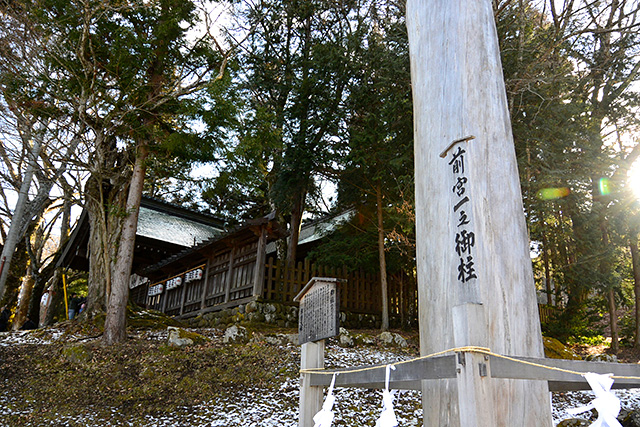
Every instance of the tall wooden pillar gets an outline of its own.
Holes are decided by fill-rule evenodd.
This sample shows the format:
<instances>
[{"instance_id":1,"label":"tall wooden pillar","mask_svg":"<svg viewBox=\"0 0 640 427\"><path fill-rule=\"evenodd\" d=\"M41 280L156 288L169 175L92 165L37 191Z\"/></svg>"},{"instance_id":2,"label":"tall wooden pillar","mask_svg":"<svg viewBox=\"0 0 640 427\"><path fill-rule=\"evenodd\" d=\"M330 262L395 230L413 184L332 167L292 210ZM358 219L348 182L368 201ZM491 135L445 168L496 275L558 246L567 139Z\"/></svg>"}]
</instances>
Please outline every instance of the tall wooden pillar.
<instances>
[{"instance_id":1,"label":"tall wooden pillar","mask_svg":"<svg viewBox=\"0 0 640 427\"><path fill-rule=\"evenodd\" d=\"M252 293L254 297L259 298L263 297L265 276L266 249L267 241L267 232L266 227L261 227L258 243L256 250L256 262L253 277L253 291Z\"/></svg>"},{"instance_id":2,"label":"tall wooden pillar","mask_svg":"<svg viewBox=\"0 0 640 427\"><path fill-rule=\"evenodd\" d=\"M407 24L409 35L415 124L416 217L421 353L428 354L465 344L481 345L501 354L544 357L526 227L491 0L407 0ZM459 411L474 406L457 400L464 399L464 390L483 396L482 405L491 405L491 413L481 415L484 421L496 426L551 426L549 394L546 382L491 379L490 383L476 387L469 375L460 396L456 380L423 382L424 426L464 426L469 414L460 415ZM473 313L473 326L454 316Z\"/></svg>"}]
</instances>

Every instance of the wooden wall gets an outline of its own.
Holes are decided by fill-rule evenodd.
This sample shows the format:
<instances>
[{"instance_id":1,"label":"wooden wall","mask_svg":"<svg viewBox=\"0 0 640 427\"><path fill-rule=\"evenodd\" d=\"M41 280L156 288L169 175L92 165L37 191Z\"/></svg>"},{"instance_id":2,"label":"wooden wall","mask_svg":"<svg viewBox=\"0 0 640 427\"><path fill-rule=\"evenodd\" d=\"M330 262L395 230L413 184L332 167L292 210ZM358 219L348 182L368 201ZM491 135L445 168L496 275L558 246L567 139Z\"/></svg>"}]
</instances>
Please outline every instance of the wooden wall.
<instances>
[{"instance_id":1,"label":"wooden wall","mask_svg":"<svg viewBox=\"0 0 640 427\"><path fill-rule=\"evenodd\" d=\"M214 254L206 266L207 270L201 280L197 280L155 296L148 296L149 288L158 284L140 286L131 290L130 297L137 304L178 316L221 307L232 307L236 301L246 302L247 298L252 298L251 291L253 284L256 257L255 253L256 245L252 244L245 248L237 249L232 257L232 249ZM333 277L347 280L341 287L341 309L352 313L380 315L381 311L381 296L379 275L359 271L350 273L344 268L329 268L308 262L299 262L292 269L287 269L282 261L269 258L264 267L265 271L264 288L262 296L263 300L295 305L292 300L312 277ZM397 274L388 276L389 288L389 315L402 325L416 325L417 317L417 285L414 278L408 275ZM556 312L556 308L539 305L540 320L545 322ZM227 279L231 273L234 278L227 298Z\"/></svg>"}]
</instances>

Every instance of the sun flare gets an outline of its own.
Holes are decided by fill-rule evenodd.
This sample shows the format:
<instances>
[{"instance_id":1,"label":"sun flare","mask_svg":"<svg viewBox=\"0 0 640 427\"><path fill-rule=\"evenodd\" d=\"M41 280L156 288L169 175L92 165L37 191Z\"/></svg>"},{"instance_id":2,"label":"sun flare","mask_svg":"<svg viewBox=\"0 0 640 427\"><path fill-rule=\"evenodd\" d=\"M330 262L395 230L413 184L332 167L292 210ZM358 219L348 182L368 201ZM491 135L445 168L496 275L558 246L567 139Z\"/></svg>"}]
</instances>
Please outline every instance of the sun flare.
<instances>
[{"instance_id":1,"label":"sun flare","mask_svg":"<svg viewBox=\"0 0 640 427\"><path fill-rule=\"evenodd\" d=\"M636 161L631 167L628 173L628 183L635 197L640 200L640 161Z\"/></svg>"}]
</instances>

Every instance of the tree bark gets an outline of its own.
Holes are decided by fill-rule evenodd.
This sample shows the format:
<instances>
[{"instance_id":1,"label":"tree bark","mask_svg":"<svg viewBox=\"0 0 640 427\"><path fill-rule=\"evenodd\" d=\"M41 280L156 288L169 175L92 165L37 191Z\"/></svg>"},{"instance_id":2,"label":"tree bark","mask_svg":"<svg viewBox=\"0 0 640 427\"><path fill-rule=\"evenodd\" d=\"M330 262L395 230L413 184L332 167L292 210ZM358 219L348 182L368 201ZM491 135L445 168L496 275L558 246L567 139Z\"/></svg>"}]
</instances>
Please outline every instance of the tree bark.
<instances>
[{"instance_id":1,"label":"tree bark","mask_svg":"<svg viewBox=\"0 0 640 427\"><path fill-rule=\"evenodd\" d=\"M52 279L48 289L50 299L44 319L40 326L48 326L53 325L56 313L61 305L63 297L63 292L60 285L62 281L62 269L57 269ZM66 320L66 312L64 317Z\"/></svg>"},{"instance_id":2,"label":"tree bark","mask_svg":"<svg viewBox=\"0 0 640 427\"><path fill-rule=\"evenodd\" d=\"M631 264L633 268L633 290L635 305L635 321L636 321L633 340L633 346L636 348L640 348L640 259L638 251L638 237L637 233L632 233L631 240L629 247L631 250Z\"/></svg>"},{"instance_id":3,"label":"tree bark","mask_svg":"<svg viewBox=\"0 0 640 427\"><path fill-rule=\"evenodd\" d=\"M611 346L612 351L617 355L619 348L618 326L616 308L614 288L609 288L607 295L608 303L610 318L610 324L612 341Z\"/></svg>"},{"instance_id":4,"label":"tree bark","mask_svg":"<svg viewBox=\"0 0 640 427\"><path fill-rule=\"evenodd\" d=\"M303 194L298 194L295 200L291 215L290 224L291 234L289 243L287 247L287 265L290 267L294 267L296 263L298 241L299 239L302 221L302 217L304 210L304 201L306 197L306 192L302 191Z\"/></svg>"},{"instance_id":5,"label":"tree bark","mask_svg":"<svg viewBox=\"0 0 640 427\"><path fill-rule=\"evenodd\" d=\"M103 339L103 344L110 345L124 341L126 337L126 309L129 292L129 280L131 272L139 212L146 169L146 159L148 155L148 150L146 144L141 144L136 159L126 205L126 216L124 220L121 237L113 270L111 292L108 296L108 300Z\"/></svg>"},{"instance_id":6,"label":"tree bark","mask_svg":"<svg viewBox=\"0 0 640 427\"><path fill-rule=\"evenodd\" d=\"M33 178L34 171L37 165L37 159L39 156L42 145L42 138L35 137L30 152L28 165L23 177L11 223L2 251L0 258L3 263L3 268L0 274L0 301L4 295L6 282L14 253L22 236L21 230L24 224L29 222L29 218L25 218L25 214L28 201L28 194Z\"/></svg>"},{"instance_id":7,"label":"tree bark","mask_svg":"<svg viewBox=\"0 0 640 427\"><path fill-rule=\"evenodd\" d=\"M546 234L545 227L545 223L543 219L541 234L542 234L543 263L545 276L545 288L547 296L547 306L553 306L553 300L552 296L553 292L551 284L551 276L549 254L549 247L548 240ZM543 218L542 214L540 214L540 218Z\"/></svg>"},{"instance_id":8,"label":"tree bark","mask_svg":"<svg viewBox=\"0 0 640 427\"><path fill-rule=\"evenodd\" d=\"M107 203L114 209L121 208L120 199L122 195L118 194L122 189L113 186L113 190L103 188L103 177L96 173L87 184L87 207L90 231L88 247L89 255L89 269L87 303L84 315L91 318L106 311L108 290L111 282L111 260L116 258L115 248L117 247L117 240L120 235L119 226L122 221L122 215L108 215L106 208Z\"/></svg>"},{"instance_id":9,"label":"tree bark","mask_svg":"<svg viewBox=\"0 0 640 427\"><path fill-rule=\"evenodd\" d=\"M43 275L46 279L40 279L43 283L42 290L37 304L33 304L30 313L31 318L35 319L34 315L36 308L38 314L37 318L42 320L40 326L47 326L53 324L53 317L61 300L59 293L59 284L61 280L62 269L58 268L54 268L59 258L56 258L55 262L51 262L51 278L48 273ZM64 199L62 211L62 218L60 226L60 241L58 247L58 254L60 254L68 242L70 233L71 221L71 211L73 190L63 178L61 181L64 191ZM48 296L49 300L44 313L40 313L40 300L45 292L48 292Z\"/></svg>"},{"instance_id":10,"label":"tree bark","mask_svg":"<svg viewBox=\"0 0 640 427\"><path fill-rule=\"evenodd\" d=\"M380 271L381 291L382 313L381 330L386 332L389 328L388 286L387 277L387 273L385 252L384 243L383 210L382 202L383 203L381 184L379 181L376 188L377 209L378 235L379 267Z\"/></svg>"},{"instance_id":11,"label":"tree bark","mask_svg":"<svg viewBox=\"0 0 640 427\"><path fill-rule=\"evenodd\" d=\"M632 263L634 283L635 316L634 345L635 348L640 348L640 262L637 239L637 234L633 233L630 244L630 249L632 257Z\"/></svg>"},{"instance_id":12,"label":"tree bark","mask_svg":"<svg viewBox=\"0 0 640 427\"><path fill-rule=\"evenodd\" d=\"M42 135L35 135L34 143L29 153L28 165L21 184L18 198L8 233L6 237L0 260L4 260L4 267L0 273L0 300L2 300L10 264L18 244L25 235L32 217L41 215L51 202L49 197L54 184L60 181L67 168L69 160L76 150L81 140L80 137L73 138L66 151L59 169L50 170L44 176L38 176L39 186L36 194L30 202L28 192L33 181L33 175L38 172L37 162L43 147L43 139ZM79 135L84 132L85 126L80 126ZM27 133L31 134L30 127Z\"/></svg>"},{"instance_id":13,"label":"tree bark","mask_svg":"<svg viewBox=\"0 0 640 427\"><path fill-rule=\"evenodd\" d=\"M400 317L400 322L402 329L408 328L408 325L406 323L406 313L408 312L408 308L406 305L404 275L402 272L398 274L399 287L399 291L400 299L399 297Z\"/></svg>"},{"instance_id":14,"label":"tree bark","mask_svg":"<svg viewBox=\"0 0 640 427\"><path fill-rule=\"evenodd\" d=\"M35 281L33 274L33 269L30 262L26 272L26 273L23 279L19 294L18 303L15 313L12 328L14 331L19 330L26 321L33 288ZM37 322L36 318L35 322Z\"/></svg>"},{"instance_id":15,"label":"tree bark","mask_svg":"<svg viewBox=\"0 0 640 427\"><path fill-rule=\"evenodd\" d=\"M95 144L98 148L96 167L86 185L86 208L88 212L89 224L89 270L87 303L83 316L90 318L105 313L112 280L112 272L113 264L117 258L117 250L124 220L126 211L126 200L130 184L131 170L123 166L126 162L116 150L115 145L109 143L104 135L98 134Z\"/></svg>"}]
</instances>

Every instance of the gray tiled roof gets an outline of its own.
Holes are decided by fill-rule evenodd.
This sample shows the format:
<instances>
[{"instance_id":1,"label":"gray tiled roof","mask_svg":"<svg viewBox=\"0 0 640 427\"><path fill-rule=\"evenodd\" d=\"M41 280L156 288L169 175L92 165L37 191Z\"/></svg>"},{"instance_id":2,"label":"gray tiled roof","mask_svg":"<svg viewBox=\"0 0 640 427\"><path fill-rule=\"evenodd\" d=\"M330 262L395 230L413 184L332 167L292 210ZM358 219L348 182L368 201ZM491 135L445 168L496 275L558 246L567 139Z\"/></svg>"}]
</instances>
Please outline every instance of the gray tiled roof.
<instances>
[{"instance_id":1,"label":"gray tiled roof","mask_svg":"<svg viewBox=\"0 0 640 427\"><path fill-rule=\"evenodd\" d=\"M222 229L214 226L205 224L141 206L138 221L137 235L147 237L188 247L192 247L201 242L216 237L222 233Z\"/></svg>"},{"instance_id":2,"label":"gray tiled roof","mask_svg":"<svg viewBox=\"0 0 640 427\"><path fill-rule=\"evenodd\" d=\"M355 210L351 209L342 213L321 218L310 223L302 226L298 240L298 245L302 245L316 241L321 239L325 236L335 231L338 227L351 220L355 214ZM267 246L266 250L267 254L275 252L276 248L275 242L271 242Z\"/></svg>"}]
</instances>

